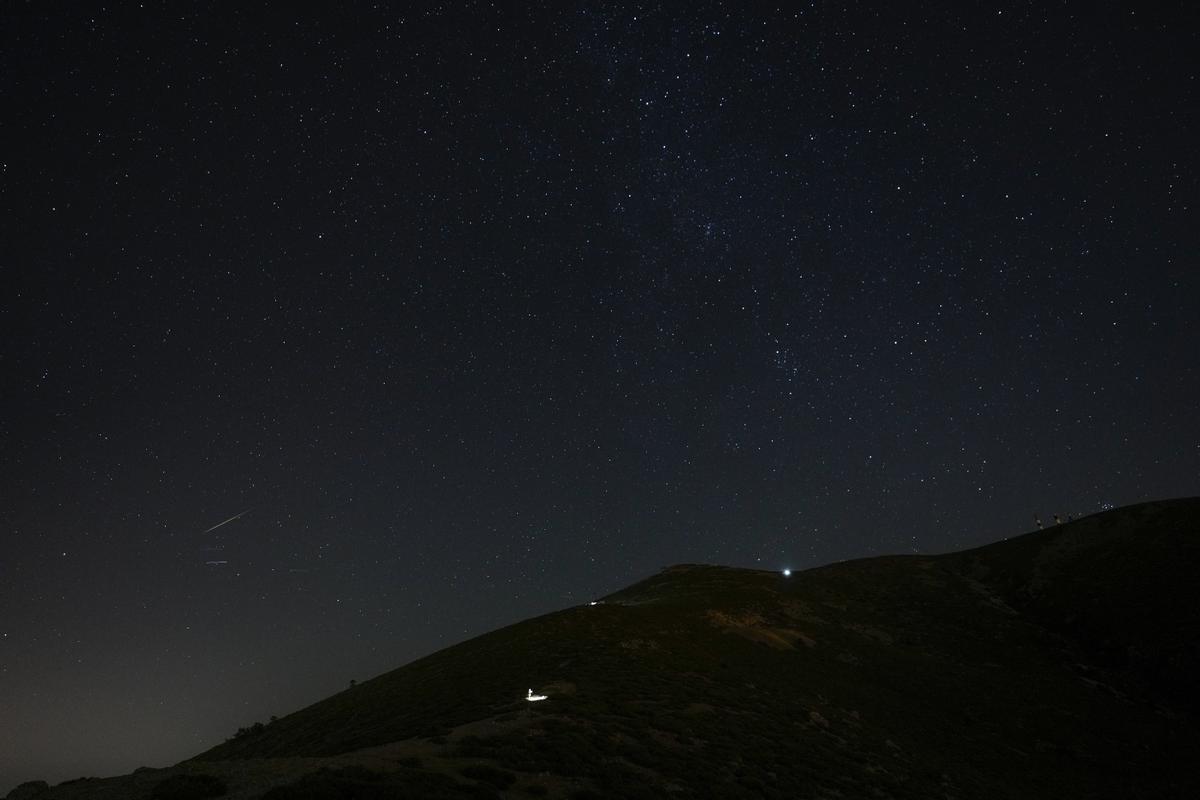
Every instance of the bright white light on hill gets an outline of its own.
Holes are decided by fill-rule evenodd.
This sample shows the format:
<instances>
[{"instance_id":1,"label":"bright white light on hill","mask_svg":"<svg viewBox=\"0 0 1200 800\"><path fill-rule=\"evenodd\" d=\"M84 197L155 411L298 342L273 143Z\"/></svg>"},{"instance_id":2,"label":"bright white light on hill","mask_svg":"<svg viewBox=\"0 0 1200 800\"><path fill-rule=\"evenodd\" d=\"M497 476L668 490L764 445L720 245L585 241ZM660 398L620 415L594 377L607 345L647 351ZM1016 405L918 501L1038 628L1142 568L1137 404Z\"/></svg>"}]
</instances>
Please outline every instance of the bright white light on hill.
<instances>
[{"instance_id":1,"label":"bright white light on hill","mask_svg":"<svg viewBox=\"0 0 1200 800\"><path fill-rule=\"evenodd\" d=\"M786 568L782 570L782 573L784 577L790 577L792 572L790 568Z\"/></svg>"},{"instance_id":2,"label":"bright white light on hill","mask_svg":"<svg viewBox=\"0 0 1200 800\"><path fill-rule=\"evenodd\" d=\"M530 688L527 695L526 700L532 702L541 701L547 699L547 695L535 695Z\"/></svg>"}]
</instances>

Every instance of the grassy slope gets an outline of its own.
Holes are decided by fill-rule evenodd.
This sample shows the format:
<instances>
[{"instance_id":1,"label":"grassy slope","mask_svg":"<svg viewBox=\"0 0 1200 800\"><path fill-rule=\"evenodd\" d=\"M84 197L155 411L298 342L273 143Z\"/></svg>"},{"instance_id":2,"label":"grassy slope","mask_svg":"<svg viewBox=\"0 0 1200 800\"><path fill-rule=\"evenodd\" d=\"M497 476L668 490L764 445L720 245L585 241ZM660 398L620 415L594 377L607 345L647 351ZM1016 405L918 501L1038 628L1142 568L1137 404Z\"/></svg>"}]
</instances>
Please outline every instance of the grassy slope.
<instances>
[{"instance_id":1,"label":"grassy slope","mask_svg":"<svg viewBox=\"0 0 1200 800\"><path fill-rule=\"evenodd\" d=\"M1083 645L1090 661L1131 678L1166 704L1200 714L1200 683L1194 679L1200 655L1200 498L1135 505L1092 516L1070 524L947 557L954 567L989 584L1028 619Z\"/></svg>"},{"instance_id":2,"label":"grassy slope","mask_svg":"<svg viewBox=\"0 0 1200 800\"><path fill-rule=\"evenodd\" d=\"M284 718L259 734L229 742L198 757L203 760L288 755L327 755L411 737L432 737L475 719L522 719L522 725L458 743L458 753L524 772L582 776L607 794L660 794L671 786L697 796L863 796L872 791L893 797L1153 797L1186 796L1197 787L1183 766L1199 742L1191 716L1166 714L1142 698L1148 686L1159 703L1190 704L1198 634L1194 582L1200 526L1200 499L1125 508L970 552L937 557L889 557L842 563L783 578L773 573L714 567L676 567L613 595L602 605L577 607L523 622L434 654ZM520 699L528 686L552 695L548 702L531 706Z\"/></svg>"},{"instance_id":3,"label":"grassy slope","mask_svg":"<svg viewBox=\"0 0 1200 800\"><path fill-rule=\"evenodd\" d=\"M792 797L1190 797L1200 792L1188 766L1197 746L1195 669L1200 641L1200 599L1192 574L1200 560L1200 499L1132 506L968 552L936 557L889 557L837 564L785 578L775 573L700 566L676 567L611 596L603 605L567 609L463 643L348 690L171 770L56 786L46 797L83 800L149 797L161 780L181 772L219 774L237 799L255 797L321 767L344 771L275 791L272 797L518 797L533 789L563 797L589 786L601 796ZM529 685L552 696L533 706L520 698ZM399 740L406 742L324 760L297 756L330 756Z\"/></svg>"}]
</instances>

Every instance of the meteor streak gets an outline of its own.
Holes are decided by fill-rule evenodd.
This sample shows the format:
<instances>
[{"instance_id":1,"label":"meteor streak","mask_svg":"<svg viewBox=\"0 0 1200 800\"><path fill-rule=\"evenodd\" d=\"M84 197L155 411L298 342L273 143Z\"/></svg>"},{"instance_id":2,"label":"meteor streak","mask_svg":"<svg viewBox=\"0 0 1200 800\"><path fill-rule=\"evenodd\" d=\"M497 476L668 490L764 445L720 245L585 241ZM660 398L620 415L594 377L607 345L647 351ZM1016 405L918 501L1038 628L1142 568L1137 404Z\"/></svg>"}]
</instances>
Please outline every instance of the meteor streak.
<instances>
[{"instance_id":1,"label":"meteor streak","mask_svg":"<svg viewBox=\"0 0 1200 800\"><path fill-rule=\"evenodd\" d=\"M239 518L252 509L254 507L251 507L203 531L202 533L207 533L217 529Z\"/></svg>"}]
</instances>

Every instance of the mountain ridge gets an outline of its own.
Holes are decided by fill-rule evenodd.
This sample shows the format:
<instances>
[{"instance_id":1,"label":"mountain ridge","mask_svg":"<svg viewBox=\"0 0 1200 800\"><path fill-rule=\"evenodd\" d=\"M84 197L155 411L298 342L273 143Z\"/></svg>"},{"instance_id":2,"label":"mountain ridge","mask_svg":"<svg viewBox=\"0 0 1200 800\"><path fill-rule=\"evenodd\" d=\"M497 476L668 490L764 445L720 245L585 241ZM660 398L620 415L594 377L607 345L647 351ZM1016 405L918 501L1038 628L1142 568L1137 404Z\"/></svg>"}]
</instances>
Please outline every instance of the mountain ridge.
<instances>
[{"instance_id":1,"label":"mountain ridge","mask_svg":"<svg viewBox=\"0 0 1200 800\"><path fill-rule=\"evenodd\" d=\"M881 556L832 564L792 574L697 564L677 564L595 601L526 620L432 654L218 745L175 768L122 778L124 797L143 797L176 775L216 775L228 785L227 797L588 796L647 797L1034 797L1055 794L1102 797L1186 797L1200 790L1185 765L1200 740L1196 726L1197 692L1189 678L1199 659L1200 601L1190 577L1200 562L1200 497L1119 508L967 551L937 555ZM45 790L44 799L105 797L105 780ZM549 699L534 704L524 698L530 688Z\"/></svg>"}]
</instances>

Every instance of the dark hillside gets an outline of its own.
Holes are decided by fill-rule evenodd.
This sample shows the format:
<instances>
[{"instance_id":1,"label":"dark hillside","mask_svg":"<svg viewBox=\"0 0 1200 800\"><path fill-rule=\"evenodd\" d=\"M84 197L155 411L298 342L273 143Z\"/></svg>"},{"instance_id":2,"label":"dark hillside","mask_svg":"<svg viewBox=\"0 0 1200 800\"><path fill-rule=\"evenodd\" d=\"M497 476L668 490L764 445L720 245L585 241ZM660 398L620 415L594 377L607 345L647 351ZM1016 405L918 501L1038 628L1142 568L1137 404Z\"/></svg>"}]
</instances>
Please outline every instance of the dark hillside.
<instances>
[{"instance_id":1,"label":"dark hillside","mask_svg":"<svg viewBox=\"0 0 1200 800\"><path fill-rule=\"evenodd\" d=\"M1200 712L1200 684L1195 677L1200 651L1200 498L1142 504L1101 513L1067 524L945 558L951 565L987 584L1029 620L1071 639L1098 665L1124 673L1169 706Z\"/></svg>"},{"instance_id":2,"label":"dark hillside","mask_svg":"<svg viewBox=\"0 0 1200 800\"><path fill-rule=\"evenodd\" d=\"M1184 500L1129 507L957 555L887 557L840 563L784 577L777 573L694 564L670 568L593 604L571 608L495 631L409 664L214 748L175 770L216 774L230 786L230 797L258 797L274 785L270 798L456 796L796 798L800 797L965 798L1179 798L1200 796L1200 784L1190 766L1200 741L1188 704L1196 698L1186 678L1196 670L1197 610L1194 580L1200 500ZM150 796L146 777L119 786L130 798ZM62 799L100 797L100 786L46 795ZM532 704L523 698L529 688L549 698Z\"/></svg>"}]
</instances>

